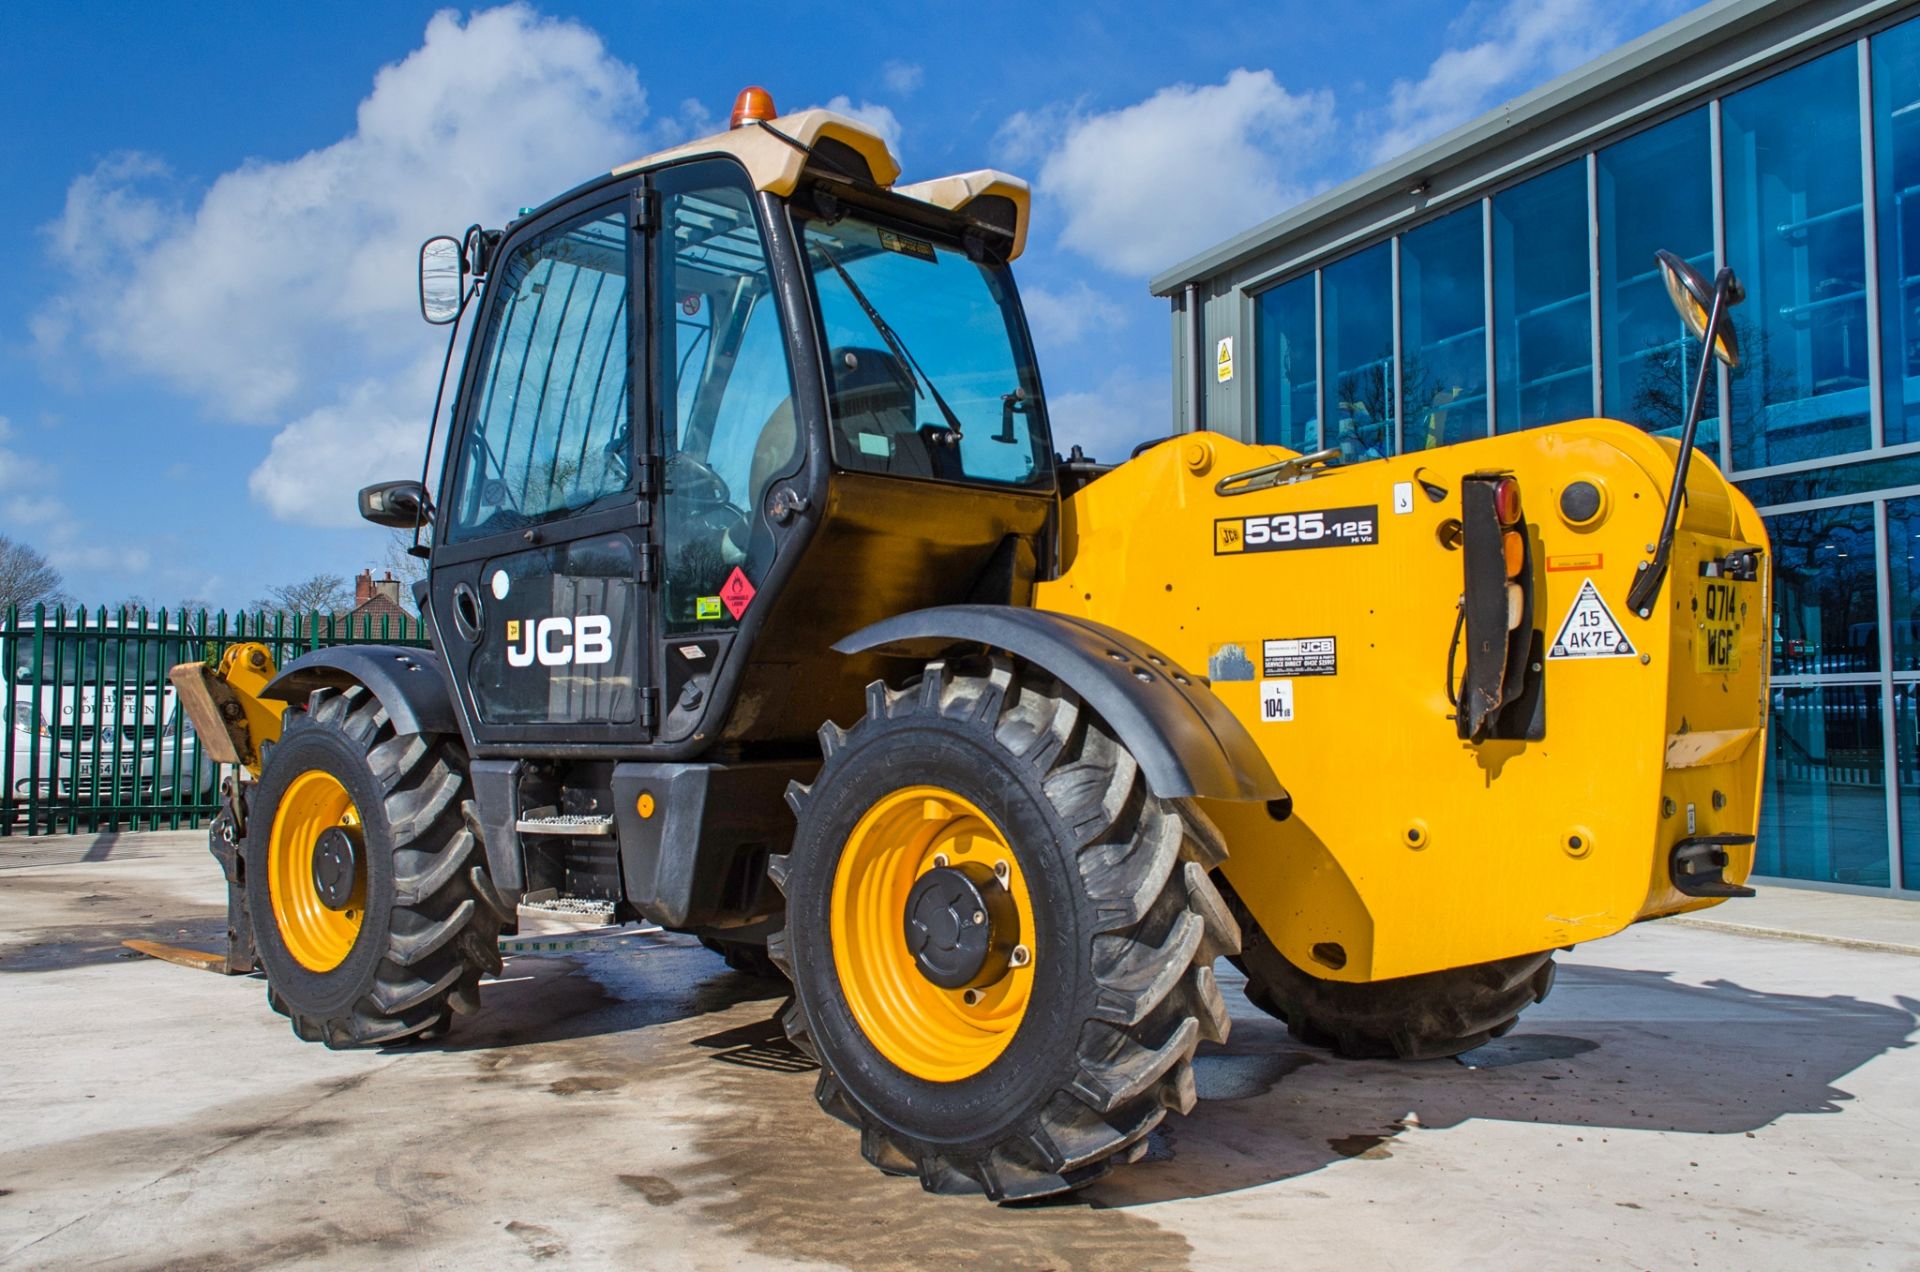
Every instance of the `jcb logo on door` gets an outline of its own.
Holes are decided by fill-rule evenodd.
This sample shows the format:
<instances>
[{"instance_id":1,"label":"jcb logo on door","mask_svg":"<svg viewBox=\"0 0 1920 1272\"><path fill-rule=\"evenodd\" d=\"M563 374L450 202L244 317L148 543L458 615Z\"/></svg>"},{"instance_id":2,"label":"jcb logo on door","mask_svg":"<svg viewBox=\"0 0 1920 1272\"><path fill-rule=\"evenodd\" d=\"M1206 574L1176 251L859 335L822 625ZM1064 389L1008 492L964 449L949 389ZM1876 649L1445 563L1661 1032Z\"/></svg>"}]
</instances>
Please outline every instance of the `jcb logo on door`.
<instances>
[{"instance_id":1,"label":"jcb logo on door","mask_svg":"<svg viewBox=\"0 0 1920 1272\"><path fill-rule=\"evenodd\" d=\"M558 616L522 622L517 620L508 622L506 657L509 665L518 668L530 666L537 660L542 666L592 665L610 662L613 656L610 619L603 615L583 615L576 618Z\"/></svg>"}]
</instances>

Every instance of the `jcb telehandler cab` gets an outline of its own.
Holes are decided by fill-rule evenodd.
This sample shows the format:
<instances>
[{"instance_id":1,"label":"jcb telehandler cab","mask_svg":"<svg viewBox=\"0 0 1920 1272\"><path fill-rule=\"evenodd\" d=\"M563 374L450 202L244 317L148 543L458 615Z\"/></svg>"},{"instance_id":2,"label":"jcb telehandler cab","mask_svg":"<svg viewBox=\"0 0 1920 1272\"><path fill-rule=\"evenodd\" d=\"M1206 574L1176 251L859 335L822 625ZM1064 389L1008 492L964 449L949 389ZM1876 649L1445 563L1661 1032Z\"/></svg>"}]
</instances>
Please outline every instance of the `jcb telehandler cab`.
<instances>
[{"instance_id":1,"label":"jcb telehandler cab","mask_svg":"<svg viewBox=\"0 0 1920 1272\"><path fill-rule=\"evenodd\" d=\"M1229 1028L1214 962L1235 957L1255 999L1305 1039L1351 1054L1450 1055L1502 1032L1551 985L1551 950L1742 892L1755 827L1767 674L1765 535L1750 505L1689 444L1594 420L1349 466L1202 433L1167 440L1117 468L1058 460L1010 265L1027 236L1027 186L993 171L904 185L881 138L825 110L775 118L764 93L746 93L731 130L625 167L493 230L423 249L422 309L470 325L436 483L390 482L360 493L371 521L421 530L431 567L419 594L434 647L322 649L275 672L257 646L176 673L202 734L245 770L213 834L230 879L237 964L265 968L271 1002L304 1038L344 1047L432 1037L472 1009L523 898L593 897L792 979L788 1034L819 1061L818 1103L856 1128L868 1160L934 1189L1018 1199L1076 1187L1137 1156L1166 1110L1192 1107L1194 1048ZM1723 311L1735 288L1668 266L1694 330L1731 357Z\"/></svg>"}]
</instances>

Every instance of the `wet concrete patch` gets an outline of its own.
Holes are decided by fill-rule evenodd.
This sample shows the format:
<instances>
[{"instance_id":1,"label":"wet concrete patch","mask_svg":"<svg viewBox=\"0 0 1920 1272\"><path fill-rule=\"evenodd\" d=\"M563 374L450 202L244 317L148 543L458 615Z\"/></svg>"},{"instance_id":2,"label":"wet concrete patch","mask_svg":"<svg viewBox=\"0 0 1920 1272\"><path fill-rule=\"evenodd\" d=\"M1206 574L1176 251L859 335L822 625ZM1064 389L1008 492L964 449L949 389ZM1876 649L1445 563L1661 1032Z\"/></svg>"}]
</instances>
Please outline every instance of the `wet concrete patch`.
<instances>
[{"instance_id":1,"label":"wet concrete patch","mask_svg":"<svg viewBox=\"0 0 1920 1272\"><path fill-rule=\"evenodd\" d=\"M679 1188L662 1176L622 1174L616 1177L626 1187L641 1194L650 1205L659 1206L670 1205L682 1199L683 1195Z\"/></svg>"},{"instance_id":2,"label":"wet concrete patch","mask_svg":"<svg viewBox=\"0 0 1920 1272\"><path fill-rule=\"evenodd\" d=\"M1398 1132L1389 1132L1384 1134L1368 1133L1354 1134L1327 1139L1327 1143L1331 1149L1342 1157L1369 1160L1383 1160L1391 1157L1393 1153L1384 1145Z\"/></svg>"},{"instance_id":3,"label":"wet concrete patch","mask_svg":"<svg viewBox=\"0 0 1920 1272\"><path fill-rule=\"evenodd\" d=\"M1289 1052L1235 1053L1199 1054L1194 1059L1195 1086L1199 1099L1206 1101L1229 1101L1249 1099L1266 1094L1284 1077L1307 1065L1321 1063L1321 1058L1308 1052Z\"/></svg>"},{"instance_id":4,"label":"wet concrete patch","mask_svg":"<svg viewBox=\"0 0 1920 1272\"><path fill-rule=\"evenodd\" d=\"M1500 1038L1454 1057L1457 1063L1467 1068L1492 1069L1541 1061L1569 1059L1597 1050L1600 1044L1584 1038L1542 1033L1524 1033Z\"/></svg>"},{"instance_id":5,"label":"wet concrete patch","mask_svg":"<svg viewBox=\"0 0 1920 1272\"><path fill-rule=\"evenodd\" d=\"M575 1075L550 1083L547 1089L555 1095L570 1096L586 1093L602 1093L617 1090L626 1085L625 1079L604 1075Z\"/></svg>"}]
</instances>

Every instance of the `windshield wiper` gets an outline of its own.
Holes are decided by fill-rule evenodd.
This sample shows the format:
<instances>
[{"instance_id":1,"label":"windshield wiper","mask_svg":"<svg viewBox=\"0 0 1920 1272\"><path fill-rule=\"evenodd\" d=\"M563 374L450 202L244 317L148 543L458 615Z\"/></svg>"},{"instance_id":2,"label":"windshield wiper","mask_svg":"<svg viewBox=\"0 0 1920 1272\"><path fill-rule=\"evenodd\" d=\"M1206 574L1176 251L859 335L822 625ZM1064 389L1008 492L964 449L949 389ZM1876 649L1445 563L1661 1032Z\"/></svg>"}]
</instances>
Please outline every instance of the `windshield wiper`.
<instances>
[{"instance_id":1,"label":"windshield wiper","mask_svg":"<svg viewBox=\"0 0 1920 1272\"><path fill-rule=\"evenodd\" d=\"M816 243L810 246L821 255L838 275L892 353L904 364L915 379L915 391L921 396L931 396L947 425L951 436L947 439L951 444L962 440L964 435L959 419L900 338L872 304L848 272L823 245Z\"/></svg>"}]
</instances>

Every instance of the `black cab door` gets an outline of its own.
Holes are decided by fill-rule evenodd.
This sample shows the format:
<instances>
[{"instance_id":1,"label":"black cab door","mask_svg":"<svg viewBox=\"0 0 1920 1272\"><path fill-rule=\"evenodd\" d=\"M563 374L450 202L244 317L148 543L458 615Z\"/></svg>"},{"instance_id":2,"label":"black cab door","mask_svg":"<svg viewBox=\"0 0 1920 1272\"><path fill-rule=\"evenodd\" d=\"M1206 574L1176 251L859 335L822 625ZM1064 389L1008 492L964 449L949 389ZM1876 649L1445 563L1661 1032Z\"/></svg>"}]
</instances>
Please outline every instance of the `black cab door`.
<instances>
[{"instance_id":1,"label":"black cab door","mask_svg":"<svg viewBox=\"0 0 1920 1272\"><path fill-rule=\"evenodd\" d=\"M651 638L647 589L651 503L640 487L637 439L645 434L647 377L634 369L644 355L644 253L635 228L635 187L629 185L553 210L511 238L491 271L483 320L466 363L460 413L436 519L431 605L437 640L457 683L462 711L478 748L535 743L632 745L651 740Z\"/></svg>"}]
</instances>

